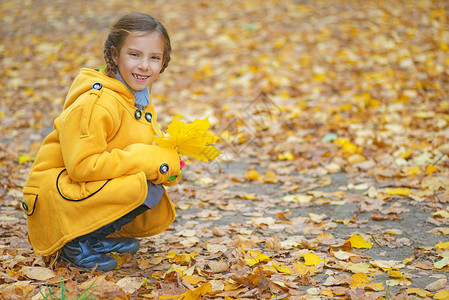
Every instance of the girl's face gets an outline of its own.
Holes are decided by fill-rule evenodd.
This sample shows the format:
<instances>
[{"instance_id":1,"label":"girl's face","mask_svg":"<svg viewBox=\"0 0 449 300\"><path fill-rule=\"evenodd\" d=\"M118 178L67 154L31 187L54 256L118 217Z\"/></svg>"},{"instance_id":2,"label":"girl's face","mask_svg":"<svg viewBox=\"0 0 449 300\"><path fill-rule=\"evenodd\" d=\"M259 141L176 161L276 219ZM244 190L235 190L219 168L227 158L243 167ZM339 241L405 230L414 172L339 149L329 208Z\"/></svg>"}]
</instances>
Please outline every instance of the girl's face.
<instances>
[{"instance_id":1,"label":"girl's face","mask_svg":"<svg viewBox=\"0 0 449 300\"><path fill-rule=\"evenodd\" d=\"M131 32L126 38L119 52L114 46L112 49L112 58L117 65L121 75L127 84L134 90L142 90L150 86L158 77L163 65L164 41L157 32L150 33L142 32Z\"/></svg>"}]
</instances>

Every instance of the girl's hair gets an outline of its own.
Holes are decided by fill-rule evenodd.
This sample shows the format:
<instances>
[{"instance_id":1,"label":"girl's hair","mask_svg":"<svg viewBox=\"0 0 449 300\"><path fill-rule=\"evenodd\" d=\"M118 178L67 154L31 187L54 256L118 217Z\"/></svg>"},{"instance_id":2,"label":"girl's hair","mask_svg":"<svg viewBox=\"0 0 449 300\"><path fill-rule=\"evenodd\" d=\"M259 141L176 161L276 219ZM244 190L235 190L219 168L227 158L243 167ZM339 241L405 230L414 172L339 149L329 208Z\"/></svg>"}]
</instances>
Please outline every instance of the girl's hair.
<instances>
[{"instance_id":1,"label":"girl's hair","mask_svg":"<svg viewBox=\"0 0 449 300\"><path fill-rule=\"evenodd\" d=\"M121 17L112 27L104 46L104 57L106 64L106 72L108 76L115 77L117 72L117 66L112 58L112 46L119 52L127 36L133 31L146 32L150 33L155 32L159 33L164 42L163 64L160 73L164 71L170 60L171 48L170 39L165 28L159 20L144 13L134 12Z\"/></svg>"}]
</instances>

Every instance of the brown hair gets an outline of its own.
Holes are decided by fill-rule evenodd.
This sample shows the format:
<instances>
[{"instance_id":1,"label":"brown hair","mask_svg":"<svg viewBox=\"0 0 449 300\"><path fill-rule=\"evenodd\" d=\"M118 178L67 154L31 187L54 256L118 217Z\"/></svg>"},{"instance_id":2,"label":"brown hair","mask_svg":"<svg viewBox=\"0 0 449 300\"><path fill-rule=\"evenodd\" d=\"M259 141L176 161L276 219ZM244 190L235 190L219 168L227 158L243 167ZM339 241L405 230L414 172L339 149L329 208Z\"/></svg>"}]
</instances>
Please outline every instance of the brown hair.
<instances>
[{"instance_id":1,"label":"brown hair","mask_svg":"<svg viewBox=\"0 0 449 300\"><path fill-rule=\"evenodd\" d=\"M171 48L170 39L166 29L159 20L144 13L134 12L121 17L112 27L104 46L104 57L106 64L106 72L109 77L116 77L117 67L112 57L112 46L119 52L127 36L133 31L148 32L148 33L157 32L163 38L164 42L163 64L160 73L164 71L170 60Z\"/></svg>"}]
</instances>

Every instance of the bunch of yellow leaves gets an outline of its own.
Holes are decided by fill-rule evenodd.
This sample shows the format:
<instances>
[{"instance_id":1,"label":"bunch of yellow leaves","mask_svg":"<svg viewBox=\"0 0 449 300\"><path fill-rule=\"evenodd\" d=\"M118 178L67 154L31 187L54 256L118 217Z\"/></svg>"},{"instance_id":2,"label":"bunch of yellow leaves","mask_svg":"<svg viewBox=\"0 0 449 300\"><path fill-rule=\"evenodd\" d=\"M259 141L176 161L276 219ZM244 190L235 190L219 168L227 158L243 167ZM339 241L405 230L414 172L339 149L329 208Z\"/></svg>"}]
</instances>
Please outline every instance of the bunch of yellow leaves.
<instances>
[{"instance_id":1,"label":"bunch of yellow leaves","mask_svg":"<svg viewBox=\"0 0 449 300\"><path fill-rule=\"evenodd\" d=\"M169 125L163 137L155 137L154 141L159 145L164 147L176 149L179 154L189 156L193 158L207 162L210 160L215 160L220 153L213 145L219 139L208 131L210 124L207 118L200 120L195 120L191 123L187 124L173 117L173 121Z\"/></svg>"}]
</instances>

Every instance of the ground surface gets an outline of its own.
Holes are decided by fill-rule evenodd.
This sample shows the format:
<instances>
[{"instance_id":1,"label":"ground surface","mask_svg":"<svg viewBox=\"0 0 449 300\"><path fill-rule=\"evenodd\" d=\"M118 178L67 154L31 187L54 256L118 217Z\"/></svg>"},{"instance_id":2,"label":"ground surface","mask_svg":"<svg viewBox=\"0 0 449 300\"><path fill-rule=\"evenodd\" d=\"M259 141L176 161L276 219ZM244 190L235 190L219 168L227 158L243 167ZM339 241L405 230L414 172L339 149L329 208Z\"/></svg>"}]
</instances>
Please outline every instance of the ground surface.
<instances>
[{"instance_id":1,"label":"ground surface","mask_svg":"<svg viewBox=\"0 0 449 300\"><path fill-rule=\"evenodd\" d=\"M218 2L173 0L165 1L82 1L7 1L0 2L0 175L0 298L11 299L36 298L51 291L58 296L64 288L72 298L87 289L97 298L224 299L417 299L422 298L449 299L448 271L449 197L448 189L449 55L448 6L442 1L222 1ZM152 94L163 128L167 127L173 115L187 122L208 116L212 132L220 138L217 148L223 153L217 161L206 163L189 160L181 183L169 190L179 213L172 226L161 235L142 239L142 249L134 256L116 256L121 267L107 274L79 271L62 262L52 263L34 255L26 237L26 218L20 208L23 186L43 137L51 130L53 120L60 112L66 91L81 67L97 68L102 65L102 45L111 23L126 11L146 11L163 21L171 35L173 51L172 61L153 88Z\"/></svg>"}]
</instances>

